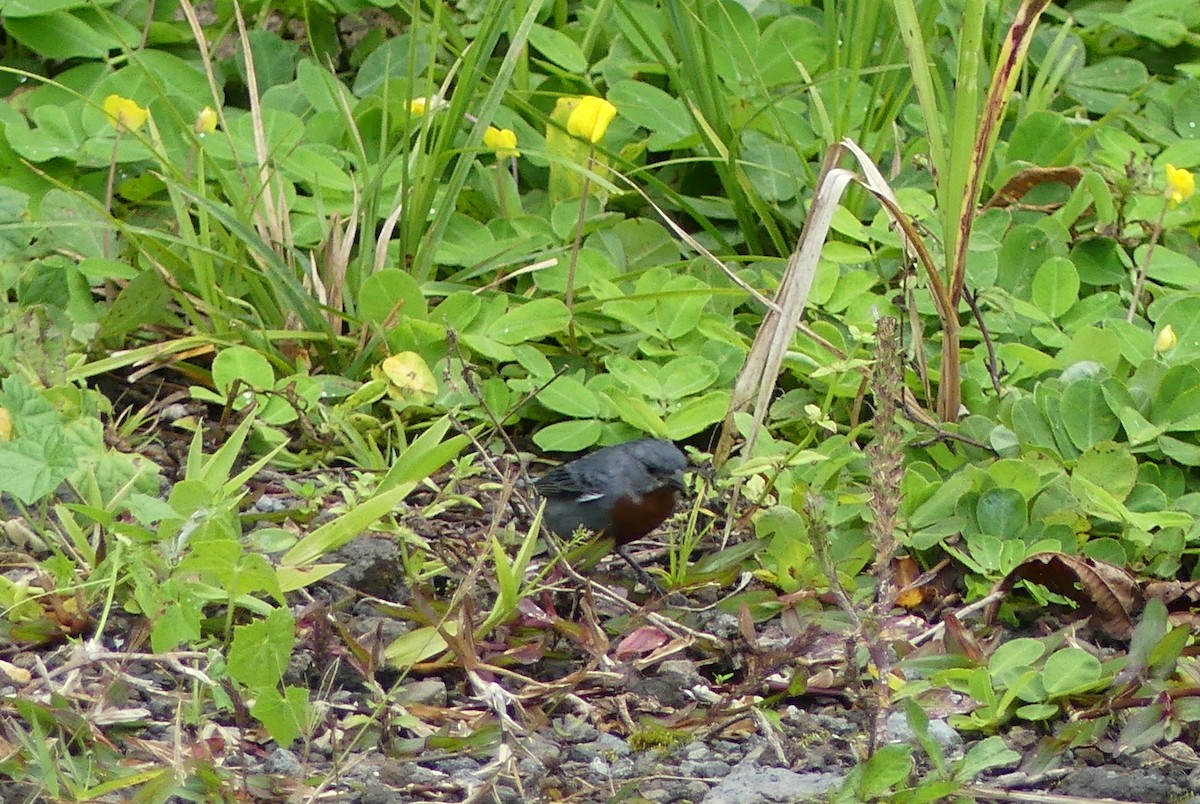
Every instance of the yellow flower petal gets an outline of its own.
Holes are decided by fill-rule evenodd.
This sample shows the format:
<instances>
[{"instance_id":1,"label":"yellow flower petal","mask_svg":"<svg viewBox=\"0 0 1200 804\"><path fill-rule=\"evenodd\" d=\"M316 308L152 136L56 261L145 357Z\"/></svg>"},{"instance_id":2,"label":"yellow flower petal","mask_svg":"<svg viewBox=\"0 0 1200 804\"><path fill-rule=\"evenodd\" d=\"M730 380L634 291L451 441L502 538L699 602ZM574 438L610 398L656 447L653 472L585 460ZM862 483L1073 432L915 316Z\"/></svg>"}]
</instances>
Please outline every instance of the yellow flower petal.
<instances>
[{"instance_id":1,"label":"yellow flower petal","mask_svg":"<svg viewBox=\"0 0 1200 804\"><path fill-rule=\"evenodd\" d=\"M567 122L567 130L570 134L581 137L594 144L599 142L604 136L609 125L615 117L617 112L616 107L605 99L594 96L585 96L580 98L576 106L571 112Z\"/></svg>"},{"instance_id":2,"label":"yellow flower petal","mask_svg":"<svg viewBox=\"0 0 1200 804\"><path fill-rule=\"evenodd\" d=\"M483 138L484 146L495 151L498 158L502 159L518 157L521 153L516 148L517 142L515 132L509 129L498 129L490 125L485 132Z\"/></svg>"},{"instance_id":3,"label":"yellow flower petal","mask_svg":"<svg viewBox=\"0 0 1200 804\"><path fill-rule=\"evenodd\" d=\"M1178 343L1178 339L1172 325L1168 324L1159 333L1154 343L1154 353L1160 354L1174 349Z\"/></svg>"},{"instance_id":4,"label":"yellow flower petal","mask_svg":"<svg viewBox=\"0 0 1200 804\"><path fill-rule=\"evenodd\" d=\"M197 116L194 129L197 134L210 134L216 131L218 120L218 116L215 110L206 106Z\"/></svg>"},{"instance_id":5,"label":"yellow flower petal","mask_svg":"<svg viewBox=\"0 0 1200 804\"><path fill-rule=\"evenodd\" d=\"M134 101L112 93L104 99L103 109L111 124L119 131L137 131L146 121L148 117L148 111L140 106Z\"/></svg>"},{"instance_id":6,"label":"yellow flower petal","mask_svg":"<svg viewBox=\"0 0 1200 804\"><path fill-rule=\"evenodd\" d=\"M1195 176L1185 169L1176 168L1172 165L1168 164L1165 169L1166 173L1167 197L1171 206L1175 206L1188 200L1194 195L1196 187Z\"/></svg>"},{"instance_id":7,"label":"yellow flower petal","mask_svg":"<svg viewBox=\"0 0 1200 804\"><path fill-rule=\"evenodd\" d=\"M428 99L424 97L410 99L409 106L410 114L415 117L423 116L427 111L429 104Z\"/></svg>"}]
</instances>

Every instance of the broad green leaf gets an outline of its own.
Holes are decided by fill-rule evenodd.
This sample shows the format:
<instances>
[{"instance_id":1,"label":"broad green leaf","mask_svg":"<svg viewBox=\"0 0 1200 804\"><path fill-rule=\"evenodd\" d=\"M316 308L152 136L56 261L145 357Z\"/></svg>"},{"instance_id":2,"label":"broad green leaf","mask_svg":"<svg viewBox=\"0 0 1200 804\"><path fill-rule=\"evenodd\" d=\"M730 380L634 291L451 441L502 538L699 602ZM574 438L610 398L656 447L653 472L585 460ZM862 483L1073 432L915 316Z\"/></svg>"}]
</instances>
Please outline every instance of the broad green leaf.
<instances>
[{"instance_id":1,"label":"broad green leaf","mask_svg":"<svg viewBox=\"0 0 1200 804\"><path fill-rule=\"evenodd\" d=\"M104 59L109 50L117 50L139 40L137 30L119 16L102 9L79 8L72 11L58 11L37 16L15 17L5 14L5 31L20 43L44 57L55 60L78 58Z\"/></svg>"},{"instance_id":2,"label":"broad green leaf","mask_svg":"<svg viewBox=\"0 0 1200 804\"><path fill-rule=\"evenodd\" d=\"M709 388L716 381L719 372L715 364L702 357L692 355L675 359L663 366L659 373L659 379L664 393L669 399L677 400L694 395Z\"/></svg>"},{"instance_id":3,"label":"broad green leaf","mask_svg":"<svg viewBox=\"0 0 1200 804\"><path fill-rule=\"evenodd\" d=\"M698 138L692 119L682 101L653 85L633 80L615 82L607 98L616 106L621 117L649 130L651 134L647 142L648 150L655 151L671 150L693 144Z\"/></svg>"},{"instance_id":4,"label":"broad green leaf","mask_svg":"<svg viewBox=\"0 0 1200 804\"><path fill-rule=\"evenodd\" d=\"M570 37L558 30L541 25L534 24L531 28L528 36L530 45L554 64L573 74L583 74L588 66L585 56L576 43Z\"/></svg>"},{"instance_id":5,"label":"broad green leaf","mask_svg":"<svg viewBox=\"0 0 1200 804\"><path fill-rule=\"evenodd\" d=\"M668 430L659 410L641 396L631 394L619 399L608 397L609 403L617 413L620 419L639 431L663 438L667 436Z\"/></svg>"},{"instance_id":6,"label":"broad green leaf","mask_svg":"<svg viewBox=\"0 0 1200 804\"><path fill-rule=\"evenodd\" d=\"M1003 539L1009 539L1017 537L1028 523L1028 512L1026 500L1020 492L1011 488L993 488L983 491L978 497L975 514L977 521L982 532Z\"/></svg>"},{"instance_id":7,"label":"broad green leaf","mask_svg":"<svg viewBox=\"0 0 1200 804\"><path fill-rule=\"evenodd\" d=\"M920 506L911 514L909 524L915 530L923 529L939 521L947 519L954 512L960 497L972 487L972 480L963 474L957 474L950 477Z\"/></svg>"},{"instance_id":8,"label":"broad green leaf","mask_svg":"<svg viewBox=\"0 0 1200 804\"><path fill-rule=\"evenodd\" d=\"M1077 460L1073 475L1084 477L1107 490L1117 500L1125 500L1137 481L1137 461L1125 446L1109 441L1103 441L1095 444L1085 451Z\"/></svg>"},{"instance_id":9,"label":"broad green leaf","mask_svg":"<svg viewBox=\"0 0 1200 804\"><path fill-rule=\"evenodd\" d=\"M604 429L599 421L592 419L590 420L575 420L556 423L543 428L533 435L533 439L540 449L552 452L580 452L596 444Z\"/></svg>"},{"instance_id":10,"label":"broad green leaf","mask_svg":"<svg viewBox=\"0 0 1200 804\"><path fill-rule=\"evenodd\" d=\"M1058 319L1077 302L1080 285L1078 273L1070 260L1064 257L1054 257L1043 263L1035 273L1032 286L1032 301L1045 313L1052 318Z\"/></svg>"},{"instance_id":11,"label":"broad green leaf","mask_svg":"<svg viewBox=\"0 0 1200 804\"><path fill-rule=\"evenodd\" d=\"M591 418L599 415L599 401L595 394L574 377L565 375L559 377L541 390L537 397L537 401L551 410L573 418Z\"/></svg>"},{"instance_id":12,"label":"broad green leaf","mask_svg":"<svg viewBox=\"0 0 1200 804\"><path fill-rule=\"evenodd\" d=\"M1117 433L1121 422L1108 406L1100 383L1090 379L1082 379L1067 385L1061 394L1060 415L1066 431L1075 447L1083 451L1100 441L1111 440Z\"/></svg>"},{"instance_id":13,"label":"broad green leaf","mask_svg":"<svg viewBox=\"0 0 1200 804\"><path fill-rule=\"evenodd\" d=\"M421 288L413 277L401 270L391 269L376 272L365 279L359 293L359 317L374 324L382 324L391 320L395 322L407 317L425 318L425 296L421 292Z\"/></svg>"},{"instance_id":14,"label":"broad green leaf","mask_svg":"<svg viewBox=\"0 0 1200 804\"><path fill-rule=\"evenodd\" d=\"M1076 140L1073 129L1061 113L1046 111L1035 111L1021 119L1009 136L1005 158L1011 162L1019 161L1041 166L1057 166L1073 163L1073 145Z\"/></svg>"},{"instance_id":15,"label":"broad green leaf","mask_svg":"<svg viewBox=\"0 0 1200 804\"><path fill-rule=\"evenodd\" d=\"M697 434L723 420L730 401L730 391L721 390L708 393L700 397L689 400L666 417L667 436L672 440L682 440Z\"/></svg>"},{"instance_id":16,"label":"broad green leaf","mask_svg":"<svg viewBox=\"0 0 1200 804\"><path fill-rule=\"evenodd\" d=\"M287 609L281 608L272 611L265 619L236 627L227 660L228 671L231 677L253 690L264 690L278 684L287 668L295 638L293 617Z\"/></svg>"},{"instance_id":17,"label":"broad green leaf","mask_svg":"<svg viewBox=\"0 0 1200 804\"><path fill-rule=\"evenodd\" d=\"M673 277L663 288L662 292L670 295L658 300L655 311L658 327L665 337L673 340L683 337L695 329L711 296L711 289L698 279L688 276ZM670 388L669 384L664 383L665 387Z\"/></svg>"},{"instance_id":18,"label":"broad green leaf","mask_svg":"<svg viewBox=\"0 0 1200 804\"><path fill-rule=\"evenodd\" d=\"M993 654L988 664L988 672L993 679L1004 679L1010 677L1014 673L1023 673L1044 655L1046 647L1044 643L1038 640L1030 638L1016 638L1000 645Z\"/></svg>"},{"instance_id":19,"label":"broad green leaf","mask_svg":"<svg viewBox=\"0 0 1200 804\"><path fill-rule=\"evenodd\" d=\"M638 392L650 398L660 398L665 396L665 391L660 381L660 369L658 365L649 360L637 360L621 355L612 355L605 358L605 365L609 372L630 390Z\"/></svg>"},{"instance_id":20,"label":"broad green leaf","mask_svg":"<svg viewBox=\"0 0 1200 804\"><path fill-rule=\"evenodd\" d=\"M308 689L287 685L282 696L274 687L257 690L251 714L262 723L272 738L279 746L287 747L311 728L311 715L308 698Z\"/></svg>"},{"instance_id":21,"label":"broad green leaf","mask_svg":"<svg viewBox=\"0 0 1200 804\"><path fill-rule=\"evenodd\" d=\"M274 386L275 377L269 361L258 350L245 346L234 346L223 350L214 358L212 369L213 382L219 394L225 399L232 393L247 395L252 391L269 389ZM242 404L250 400L243 397Z\"/></svg>"},{"instance_id":22,"label":"broad green leaf","mask_svg":"<svg viewBox=\"0 0 1200 804\"><path fill-rule=\"evenodd\" d=\"M990 736L972 746L965 756L957 765L954 770L954 778L965 782L973 780L977 775L992 768L1010 765L1020 760L1020 755L1008 747L1002 738L998 736Z\"/></svg>"},{"instance_id":23,"label":"broad green leaf","mask_svg":"<svg viewBox=\"0 0 1200 804\"><path fill-rule=\"evenodd\" d=\"M1054 697L1076 693L1088 690L1101 678L1102 670L1100 662L1091 654L1080 648L1071 647L1059 650L1048 657L1042 671L1042 683L1048 695Z\"/></svg>"},{"instance_id":24,"label":"broad green leaf","mask_svg":"<svg viewBox=\"0 0 1200 804\"><path fill-rule=\"evenodd\" d=\"M565 331L569 320L569 314L565 305L559 300L546 298L527 302L509 310L499 317L489 329L488 334L501 344L512 345L539 340L549 335Z\"/></svg>"}]
</instances>

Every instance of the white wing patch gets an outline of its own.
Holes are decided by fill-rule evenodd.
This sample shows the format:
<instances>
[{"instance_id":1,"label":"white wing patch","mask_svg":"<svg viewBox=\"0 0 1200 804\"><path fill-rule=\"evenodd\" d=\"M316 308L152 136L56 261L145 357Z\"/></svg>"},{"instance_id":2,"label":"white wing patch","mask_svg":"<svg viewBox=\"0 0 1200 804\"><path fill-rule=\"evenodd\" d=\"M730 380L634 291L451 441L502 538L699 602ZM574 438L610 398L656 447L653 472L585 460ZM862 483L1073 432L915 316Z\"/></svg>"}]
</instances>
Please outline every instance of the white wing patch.
<instances>
[{"instance_id":1,"label":"white wing patch","mask_svg":"<svg viewBox=\"0 0 1200 804\"><path fill-rule=\"evenodd\" d=\"M583 493L576 497L576 502L584 503L593 501L604 498L607 495L597 492L590 492L588 493Z\"/></svg>"}]
</instances>

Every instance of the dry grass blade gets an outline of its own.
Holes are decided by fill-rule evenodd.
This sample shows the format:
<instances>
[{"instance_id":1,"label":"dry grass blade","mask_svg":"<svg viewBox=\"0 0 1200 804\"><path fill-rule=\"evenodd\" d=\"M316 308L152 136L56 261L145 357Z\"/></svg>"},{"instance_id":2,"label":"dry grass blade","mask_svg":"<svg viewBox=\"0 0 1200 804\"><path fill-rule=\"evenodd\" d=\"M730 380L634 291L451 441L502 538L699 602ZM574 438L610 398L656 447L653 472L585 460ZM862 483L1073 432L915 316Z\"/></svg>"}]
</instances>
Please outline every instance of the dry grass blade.
<instances>
[{"instance_id":1,"label":"dry grass blade","mask_svg":"<svg viewBox=\"0 0 1200 804\"><path fill-rule=\"evenodd\" d=\"M839 200L851 182L857 182L878 199L897 226L899 236L906 253L922 264L931 284L939 284L940 280L932 261L908 219L899 208L895 196L883 175L863 150L850 140L844 140L828 150L819 176L816 192L796 249L789 260L773 306L760 327L741 373L737 379L714 456L714 465L721 466L731 454L735 435L734 416L754 400L754 415L743 451L747 455L752 449L762 425L785 355L798 328L828 231ZM847 151L858 160L863 176L836 166Z\"/></svg>"}]
</instances>

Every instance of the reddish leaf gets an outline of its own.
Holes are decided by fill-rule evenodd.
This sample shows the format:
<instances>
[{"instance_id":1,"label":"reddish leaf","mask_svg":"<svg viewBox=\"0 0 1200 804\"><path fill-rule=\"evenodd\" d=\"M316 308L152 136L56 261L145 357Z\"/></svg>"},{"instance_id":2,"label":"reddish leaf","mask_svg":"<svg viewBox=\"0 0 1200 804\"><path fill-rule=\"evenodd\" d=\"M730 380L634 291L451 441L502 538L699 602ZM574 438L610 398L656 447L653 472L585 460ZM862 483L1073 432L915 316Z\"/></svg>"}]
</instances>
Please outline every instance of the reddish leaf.
<instances>
[{"instance_id":1,"label":"reddish leaf","mask_svg":"<svg viewBox=\"0 0 1200 804\"><path fill-rule=\"evenodd\" d=\"M616 659L624 660L632 656L648 653L664 645L670 639L664 632L651 626L642 626L621 640L616 649Z\"/></svg>"}]
</instances>

